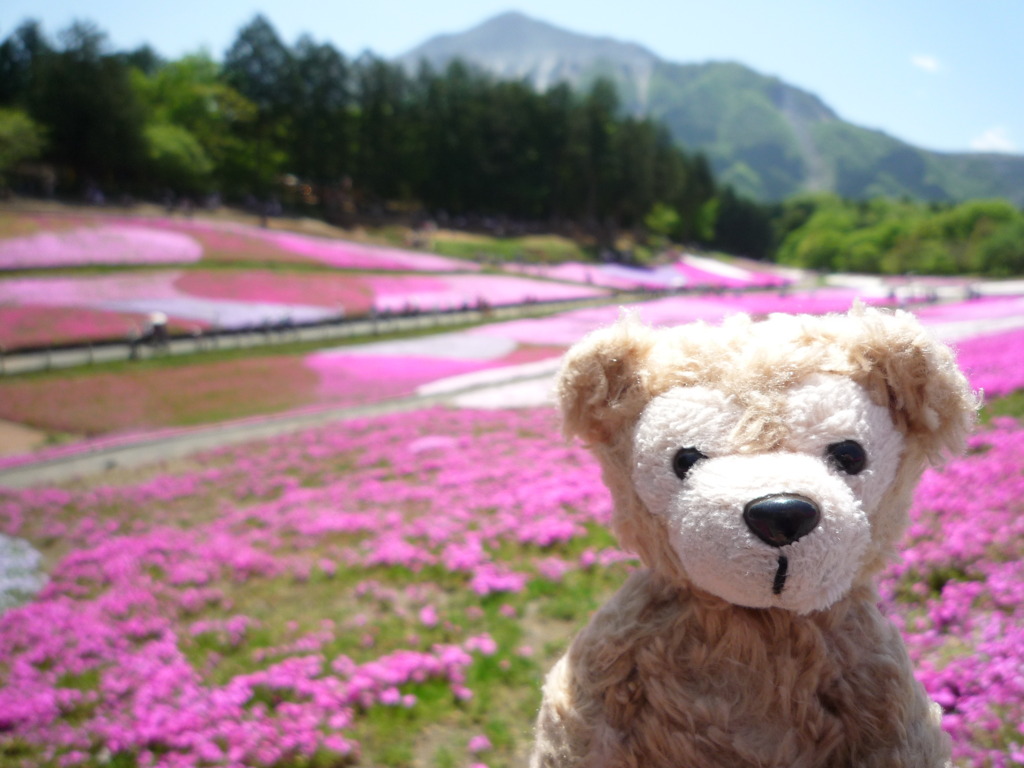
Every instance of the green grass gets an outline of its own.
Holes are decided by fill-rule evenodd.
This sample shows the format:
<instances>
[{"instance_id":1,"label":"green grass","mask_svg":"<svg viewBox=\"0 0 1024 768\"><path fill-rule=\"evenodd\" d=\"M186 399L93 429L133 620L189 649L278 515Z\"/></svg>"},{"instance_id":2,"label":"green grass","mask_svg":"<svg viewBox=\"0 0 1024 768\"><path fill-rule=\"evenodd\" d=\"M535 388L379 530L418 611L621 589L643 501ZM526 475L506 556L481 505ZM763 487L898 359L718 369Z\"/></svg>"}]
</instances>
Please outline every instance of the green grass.
<instances>
[{"instance_id":1,"label":"green grass","mask_svg":"<svg viewBox=\"0 0 1024 768\"><path fill-rule=\"evenodd\" d=\"M587 249L572 240L552 235L542 235L511 238L498 238L482 235L461 234L456 238L447 238L439 236L433 238L433 251L438 254L457 258L479 260L496 259L502 261L521 261L531 263L558 263L566 261L590 261L591 256Z\"/></svg>"},{"instance_id":2,"label":"green grass","mask_svg":"<svg viewBox=\"0 0 1024 768\"><path fill-rule=\"evenodd\" d=\"M1011 417L1020 420L1024 419L1024 390L1020 390L1008 395L987 402L981 412L980 418L982 423L988 425L995 417Z\"/></svg>"},{"instance_id":3,"label":"green grass","mask_svg":"<svg viewBox=\"0 0 1024 768\"><path fill-rule=\"evenodd\" d=\"M464 576L433 566L415 572L399 567L339 571L332 578L316 571L305 581L287 577L253 578L241 583L222 583L226 604L187 618L189 622L243 614L258 621L235 647L213 632L200 634L183 643L185 656L210 684L220 684L246 671L253 663L253 652L281 647L315 630L327 616L338 625L334 638L318 649L329 660L345 654L359 664L395 650L416 648L427 652L436 643L457 643L467 635L488 633L499 648L492 656L477 655L466 672L466 684L475 693L469 701L457 701L446 681L432 680L400 686L400 692L416 696L415 708L376 706L360 712L351 734L371 761L358 764L395 768L464 766L467 742L475 735L486 734L493 747L478 759L493 768L518 766L532 738L530 728L540 702L540 688L544 673L596 607L605 601L626 577L626 565L575 571L557 584L537 578L521 593L491 594L480 599L467 589ZM542 554L569 558L586 548L603 548L611 535L595 526L579 541L542 549ZM510 547L497 554L513 568L528 570L539 549ZM442 621L432 628L417 622L418 599L436 605ZM548 640L530 656L521 655L519 649L541 625ZM273 707L288 699L289 690L257 690L256 700ZM372 593L357 594L357 585L369 581L396 592L395 602ZM358 537L346 540L319 539L316 549L327 552L345 543L354 544ZM361 616L361 629L351 628L354 617Z\"/></svg>"},{"instance_id":4,"label":"green grass","mask_svg":"<svg viewBox=\"0 0 1024 768\"><path fill-rule=\"evenodd\" d=\"M335 631L317 650L328 662L344 654L360 664L398 649L428 651L437 643L462 643L467 636L488 633L498 647L493 655L476 654L466 673L466 685L475 693L471 699L459 702L444 679L401 685L400 692L417 697L412 709L379 705L359 711L354 726L345 734L360 742L363 757L355 764L383 768L443 768L466 765L469 739L485 734L493 746L474 758L493 768L520 766L529 747L544 674L574 634L627 576L628 567L623 564L572 572L559 584L534 577L524 592L477 596L466 587L466 576L435 566L414 571L401 567L339 569L331 576L314 567L308 578L251 576L243 580L225 578L212 584L223 592L223 600L185 613L168 614L178 626L179 648L207 685L221 685L238 676L264 667L282 657L295 655L286 646L320 629L325 618L335 622ZM586 535L569 543L543 547L502 547L495 558L516 570L529 571L538 555L572 559L585 549L603 549L611 540L610 533L597 526L589 526ZM217 488L199 489L187 501L187 509L166 501L147 511L173 526L194 524L187 510L216 506ZM361 534L333 534L309 540L281 541L285 549L299 548L312 561L347 547L358 547ZM224 620L238 614L254 620L235 643L216 630L193 635L188 629L194 622ZM35 749L9 740L0 747L1 765L47 765ZM257 688L250 703L276 708L297 694L287 687ZM94 668L61 680L61 687L84 691L97 689L104 668ZM325 753L306 760L290 760L281 768L340 768L350 762ZM436 606L441 621L431 628L418 621L418 609L424 602ZM114 755L109 765L134 765L134 755ZM121 506L122 528L129 529L135 512ZM71 723L88 717L89 709L65 714ZM364 583L380 584L381 592L356 589ZM372 637L372 646L363 646L363 636ZM531 654L520 650L528 643L535 648Z\"/></svg>"},{"instance_id":5,"label":"green grass","mask_svg":"<svg viewBox=\"0 0 1024 768\"><path fill-rule=\"evenodd\" d=\"M490 768L510 768L518 762L511 756L524 752L531 738L529 729L540 702L540 684L548 664L515 655L515 649L522 639L523 629L520 619L500 614L498 603L524 606L537 599L530 594L524 597L507 595L488 601L483 619L462 619L463 625L491 633L500 648L494 656L477 658L467 671L467 684L475 693L469 701L457 701L445 680L432 680L400 686L401 693L416 696L415 708L375 706L361 713L350 735L361 743L363 754L372 756L372 765L405 768L422 765L452 766L472 736L482 733L488 736L493 746L486 759ZM267 616L268 626L258 633L248 633L243 646L234 650L202 638L186 654L198 670L208 666L209 655L196 653L200 648L217 656L215 672L207 678L213 684L245 672L250 653L256 648L273 646L286 631L287 621L295 621L296 612L285 610L282 615ZM434 643L452 640L442 631L410 626L414 623L378 615L369 622L375 642L372 650L353 647L354 639L327 645L321 651L329 659L344 653L357 660L374 658L388 651L408 647L410 631L418 635L424 651ZM325 615L338 616L337 600L324 606L308 586L298 590L295 600L273 601L278 608L298 603L311 611L305 621L318 621ZM571 614L574 622L563 625L567 633L584 622L592 606L591 600L579 600ZM256 699L271 707L288 700L288 690L258 691ZM401 586L409 581L391 581L390 586ZM459 613L449 608L448 617ZM258 591L259 584L248 585Z\"/></svg>"}]
</instances>

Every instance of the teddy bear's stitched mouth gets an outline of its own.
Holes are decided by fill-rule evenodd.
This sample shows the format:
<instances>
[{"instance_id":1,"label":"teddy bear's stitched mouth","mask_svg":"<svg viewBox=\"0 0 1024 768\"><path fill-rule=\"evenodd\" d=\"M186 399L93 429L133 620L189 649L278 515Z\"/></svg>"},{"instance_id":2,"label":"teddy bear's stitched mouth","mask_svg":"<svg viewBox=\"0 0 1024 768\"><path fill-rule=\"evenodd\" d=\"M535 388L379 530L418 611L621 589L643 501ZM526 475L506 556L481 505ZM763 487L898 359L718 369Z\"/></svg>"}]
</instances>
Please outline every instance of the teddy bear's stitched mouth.
<instances>
[{"instance_id":1,"label":"teddy bear's stitched mouth","mask_svg":"<svg viewBox=\"0 0 1024 768\"><path fill-rule=\"evenodd\" d=\"M778 559L778 568L774 578L772 590L774 595L780 595L785 587L785 583L788 572L788 558L781 555Z\"/></svg>"}]
</instances>

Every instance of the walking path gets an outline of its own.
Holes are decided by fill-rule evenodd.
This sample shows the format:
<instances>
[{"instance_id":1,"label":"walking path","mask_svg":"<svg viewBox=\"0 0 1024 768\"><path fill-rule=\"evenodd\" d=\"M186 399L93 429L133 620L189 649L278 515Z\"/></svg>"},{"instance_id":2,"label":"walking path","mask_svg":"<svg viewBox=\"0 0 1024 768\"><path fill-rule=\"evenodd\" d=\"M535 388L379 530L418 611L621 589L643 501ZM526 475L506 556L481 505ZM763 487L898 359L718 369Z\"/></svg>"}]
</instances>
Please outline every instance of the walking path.
<instances>
[{"instance_id":1,"label":"walking path","mask_svg":"<svg viewBox=\"0 0 1024 768\"><path fill-rule=\"evenodd\" d=\"M610 303L630 303L656 297L650 293L629 294L513 305L439 313L426 313L410 316L386 316L312 325L267 328L220 334L171 339L164 348L157 349L147 344L137 344L135 355L137 359L146 359L160 354L183 355L209 351L259 347L300 342L325 342L341 339L368 339L380 335L404 333L539 316ZM74 348L0 354L0 375L14 375L31 372L129 360L133 358L132 345L125 342L78 346Z\"/></svg>"},{"instance_id":2,"label":"walking path","mask_svg":"<svg viewBox=\"0 0 1024 768\"><path fill-rule=\"evenodd\" d=\"M531 368L521 373L513 368L507 370L504 378L497 377L455 389L355 407L324 407L298 410L196 427L161 430L145 434L115 436L44 451L39 454L11 457L5 462L0 459L0 486L16 488L61 482L118 468L130 468L183 457L202 450L269 437L332 422L395 413L455 402L460 398L487 390L530 381L543 381L551 378L552 370Z\"/></svg>"}]
</instances>

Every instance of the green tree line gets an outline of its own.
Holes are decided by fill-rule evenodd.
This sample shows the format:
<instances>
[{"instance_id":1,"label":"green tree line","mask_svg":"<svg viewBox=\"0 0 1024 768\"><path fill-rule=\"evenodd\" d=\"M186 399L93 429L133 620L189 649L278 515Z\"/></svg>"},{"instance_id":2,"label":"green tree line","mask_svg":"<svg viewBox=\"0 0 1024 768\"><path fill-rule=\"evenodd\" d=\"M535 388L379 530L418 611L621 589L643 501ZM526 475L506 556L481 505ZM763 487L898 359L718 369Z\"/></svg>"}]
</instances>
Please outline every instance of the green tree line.
<instances>
[{"instance_id":1,"label":"green tree line","mask_svg":"<svg viewBox=\"0 0 1024 768\"><path fill-rule=\"evenodd\" d=\"M58 194L76 194L93 187L110 194L198 196L215 192L232 200L288 195L290 203L315 207L329 218L388 209L442 211L452 216L500 216L535 222L570 222L608 235L627 228L644 228L652 211L667 210L673 215L653 218L659 235L683 241L712 239L718 191L704 156L677 147L664 127L652 121L622 116L614 86L602 80L580 94L563 85L538 94L525 83L496 81L458 62L439 73L423 65L415 74L368 54L350 60L332 46L305 36L289 47L265 18L258 16L242 28L220 63L203 52L164 62L149 47L126 53L110 52L104 34L90 24L76 23L51 42L36 22L25 22L0 44L0 147L7 138L6 170L33 157L57 171L51 182Z\"/></svg>"},{"instance_id":2,"label":"green tree line","mask_svg":"<svg viewBox=\"0 0 1024 768\"><path fill-rule=\"evenodd\" d=\"M775 211L775 259L781 263L827 272L853 272L895 274L971 274L1004 277L1024 274L1024 212L1003 199L975 200L954 204L925 203L881 198L864 201L850 201L831 196L793 198Z\"/></svg>"}]
</instances>

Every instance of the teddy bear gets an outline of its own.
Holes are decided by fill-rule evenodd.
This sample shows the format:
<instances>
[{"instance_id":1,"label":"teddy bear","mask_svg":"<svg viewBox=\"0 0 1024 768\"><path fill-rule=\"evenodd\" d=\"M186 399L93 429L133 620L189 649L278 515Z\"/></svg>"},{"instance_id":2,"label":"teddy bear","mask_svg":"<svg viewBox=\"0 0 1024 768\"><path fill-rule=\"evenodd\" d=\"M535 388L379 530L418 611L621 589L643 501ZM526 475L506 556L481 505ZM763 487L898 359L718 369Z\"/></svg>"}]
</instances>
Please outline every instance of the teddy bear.
<instances>
[{"instance_id":1,"label":"teddy bear","mask_svg":"<svg viewBox=\"0 0 1024 768\"><path fill-rule=\"evenodd\" d=\"M914 488L926 466L962 449L979 404L948 347L931 337L912 314L856 306L845 314L733 317L716 326L703 323L654 329L629 316L586 337L567 352L555 385L567 437L580 437L595 454L613 501L612 527L622 546L638 555L641 565L591 619L545 678L531 768L746 768L950 766L950 742L940 725L941 712L916 680L901 634L879 610L874 579L895 552L906 525Z\"/></svg>"}]
</instances>

